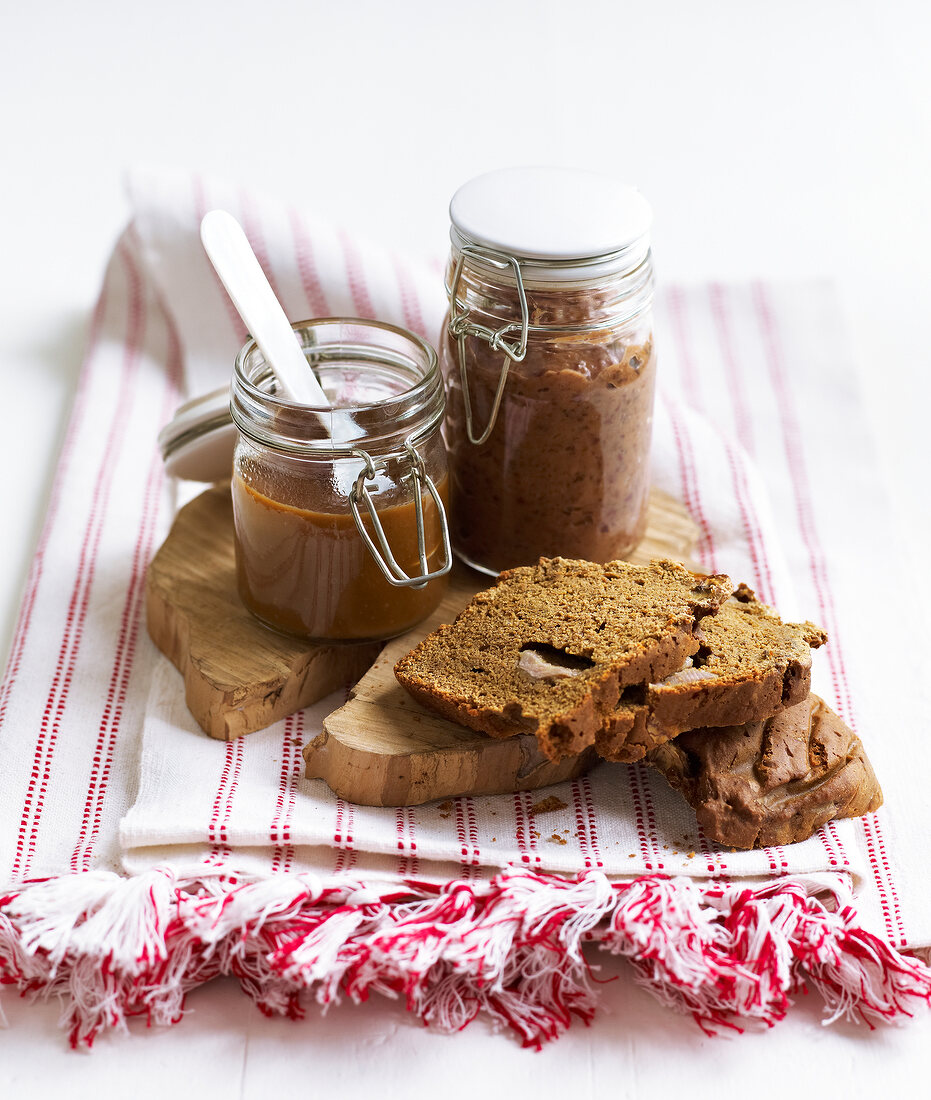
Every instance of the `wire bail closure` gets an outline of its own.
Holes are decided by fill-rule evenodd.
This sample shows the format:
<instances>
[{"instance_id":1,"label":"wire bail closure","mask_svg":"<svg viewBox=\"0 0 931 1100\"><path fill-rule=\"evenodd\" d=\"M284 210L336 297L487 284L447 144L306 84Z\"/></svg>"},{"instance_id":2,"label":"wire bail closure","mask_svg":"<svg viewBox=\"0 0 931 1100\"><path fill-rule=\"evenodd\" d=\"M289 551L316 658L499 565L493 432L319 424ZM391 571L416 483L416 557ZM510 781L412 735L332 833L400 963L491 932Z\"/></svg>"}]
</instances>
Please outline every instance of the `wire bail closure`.
<instances>
[{"instance_id":1,"label":"wire bail closure","mask_svg":"<svg viewBox=\"0 0 931 1100\"><path fill-rule=\"evenodd\" d=\"M349 502L356 528L385 578L393 586L421 589L430 581L449 574L453 562L447 517L443 503L431 478L426 474L423 459L408 439L404 446L411 465L410 476L414 492L420 574L410 577L398 564L388 543L384 530L365 482L376 478L379 468L384 469L386 465L383 461L376 465L366 450L354 449L350 453L365 463L349 494ZM443 549L443 564L430 573L427 557L422 495L424 486L432 498L440 520ZM359 505L360 497L371 520L378 546L365 527Z\"/></svg>"},{"instance_id":2,"label":"wire bail closure","mask_svg":"<svg viewBox=\"0 0 931 1100\"><path fill-rule=\"evenodd\" d=\"M523 281L520 261L514 256L478 246L466 245L460 248L460 254L449 292L450 315L447 327L449 332L457 341L460 376L463 396L466 429L469 441L480 446L488 439L494 427L500 407L511 362L521 362L526 356L529 324L529 311ZM521 323L511 322L497 329L481 325L469 320L470 309L459 302L458 291L467 255L477 256L502 270L510 266L514 273L521 312ZM488 422L484 430L477 437L473 424L472 405L466 365L465 340L468 334L487 341L493 350L503 352L504 359ZM510 342L505 338L519 331L519 339Z\"/></svg>"}]
</instances>

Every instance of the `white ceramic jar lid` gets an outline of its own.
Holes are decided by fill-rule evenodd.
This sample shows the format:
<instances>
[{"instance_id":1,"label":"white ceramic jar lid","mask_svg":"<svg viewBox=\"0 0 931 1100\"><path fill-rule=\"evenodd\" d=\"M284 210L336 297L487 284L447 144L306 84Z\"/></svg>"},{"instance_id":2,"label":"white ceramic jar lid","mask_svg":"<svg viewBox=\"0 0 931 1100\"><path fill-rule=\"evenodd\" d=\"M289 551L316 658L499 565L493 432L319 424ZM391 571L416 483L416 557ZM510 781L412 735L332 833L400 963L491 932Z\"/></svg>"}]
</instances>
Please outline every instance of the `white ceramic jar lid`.
<instances>
[{"instance_id":1,"label":"white ceramic jar lid","mask_svg":"<svg viewBox=\"0 0 931 1100\"><path fill-rule=\"evenodd\" d=\"M172 420L159 432L158 441L167 473L182 479L203 482L214 482L229 479L232 474L233 455L239 431L232 421L230 413L230 391L227 385L181 405Z\"/></svg>"},{"instance_id":2,"label":"white ceramic jar lid","mask_svg":"<svg viewBox=\"0 0 931 1100\"><path fill-rule=\"evenodd\" d=\"M555 277L558 267L547 273L546 260L558 265L573 261L597 261L588 266L604 269L613 260L630 262L631 250L646 255L652 208L637 189L598 173L553 167L519 167L498 170L473 178L457 190L450 204L451 238L454 246L477 245L533 262L536 277Z\"/></svg>"}]
</instances>

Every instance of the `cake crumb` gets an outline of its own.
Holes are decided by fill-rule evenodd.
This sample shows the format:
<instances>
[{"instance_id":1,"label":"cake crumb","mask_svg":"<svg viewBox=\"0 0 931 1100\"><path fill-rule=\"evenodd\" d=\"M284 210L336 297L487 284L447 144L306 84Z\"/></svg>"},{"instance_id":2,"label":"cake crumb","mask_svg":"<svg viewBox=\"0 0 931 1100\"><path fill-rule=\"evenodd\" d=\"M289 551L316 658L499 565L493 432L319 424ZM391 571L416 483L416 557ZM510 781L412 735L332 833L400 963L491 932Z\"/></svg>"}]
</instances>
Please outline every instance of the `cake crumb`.
<instances>
[{"instance_id":1,"label":"cake crumb","mask_svg":"<svg viewBox=\"0 0 931 1100\"><path fill-rule=\"evenodd\" d=\"M561 836L557 833L554 832L548 839L550 842L557 843L561 845L566 845L567 841Z\"/></svg>"},{"instance_id":2,"label":"cake crumb","mask_svg":"<svg viewBox=\"0 0 931 1100\"><path fill-rule=\"evenodd\" d=\"M530 809L531 815L546 813L564 809L567 808L567 803L555 796L551 795L533 804Z\"/></svg>"},{"instance_id":3,"label":"cake crumb","mask_svg":"<svg viewBox=\"0 0 931 1100\"><path fill-rule=\"evenodd\" d=\"M439 810L447 813L452 810L452 801L447 799L443 802L439 804Z\"/></svg>"}]
</instances>

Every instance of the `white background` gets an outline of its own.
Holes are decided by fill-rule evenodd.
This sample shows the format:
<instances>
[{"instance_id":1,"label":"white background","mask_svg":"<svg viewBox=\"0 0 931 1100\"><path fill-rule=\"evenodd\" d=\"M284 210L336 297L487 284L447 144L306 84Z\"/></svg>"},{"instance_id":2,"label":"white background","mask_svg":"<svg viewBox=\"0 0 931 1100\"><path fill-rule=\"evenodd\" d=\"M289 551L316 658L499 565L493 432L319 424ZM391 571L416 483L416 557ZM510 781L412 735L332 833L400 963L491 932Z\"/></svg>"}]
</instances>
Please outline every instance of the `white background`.
<instances>
[{"instance_id":1,"label":"white background","mask_svg":"<svg viewBox=\"0 0 931 1100\"><path fill-rule=\"evenodd\" d=\"M765 5L746 0L462 2L267 0L260 6L240 0L48 0L42 5L0 0L0 128L3 156L0 178L0 369L3 460L0 543L0 653L5 657L77 376L84 336L110 248L128 215L121 184L126 165L146 160L221 174L281 195L412 252L443 255L448 198L462 180L503 163L553 163L601 169L640 186L655 208L654 253L660 283L716 279L827 277L838 285L898 526L892 537L922 570L931 529L928 489L929 358L926 333L931 291L931 13L923 0L789 0ZM680 1088L699 1098L737 1089L765 1098L803 1087L835 1095L912 1094L931 1069L928 1019L873 1034L844 1025L825 1031L807 1003L768 1034L714 1042L658 1007L618 968L619 979L604 989L605 1012L592 1029L578 1028L540 1056L478 1026L452 1039L426 1033L393 1006L343 1009L298 1025L266 1020L228 983L191 996L191 1017L172 1031L102 1041L91 1058L67 1053L51 1007L34 1010L4 998L13 1030L0 1034L0 1083L44 1095L149 1097L179 1083L206 1096L265 1097L285 1088L336 1089L345 1097L498 1095L646 1097ZM865 590L894 595L879 563Z\"/></svg>"}]
</instances>

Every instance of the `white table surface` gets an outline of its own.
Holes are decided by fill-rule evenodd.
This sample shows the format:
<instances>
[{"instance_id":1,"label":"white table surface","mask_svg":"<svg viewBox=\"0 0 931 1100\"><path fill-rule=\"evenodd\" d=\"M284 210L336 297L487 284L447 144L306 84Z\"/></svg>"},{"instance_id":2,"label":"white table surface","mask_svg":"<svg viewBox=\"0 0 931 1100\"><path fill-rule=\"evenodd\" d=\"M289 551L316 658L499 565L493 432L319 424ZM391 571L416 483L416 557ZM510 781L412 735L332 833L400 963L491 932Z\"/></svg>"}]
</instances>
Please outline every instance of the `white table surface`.
<instances>
[{"instance_id":1,"label":"white table surface","mask_svg":"<svg viewBox=\"0 0 931 1100\"><path fill-rule=\"evenodd\" d=\"M149 160L223 174L322 210L375 236L422 254L445 251L447 199L460 181L502 163L554 163L601 168L639 185L655 207L654 247L659 281L828 277L838 285L904 553L922 566L931 537L928 470L931 124L931 15L924 0L787 0L768 7L739 0L662 0L634 5L623 0L471 0L469 4L319 0L160 0L159 4L104 0L5 3L0 95L4 155L0 200L0 372L5 460L0 547L0 654L5 658L76 382L86 328L110 248L128 215L121 179L126 165ZM52 1006L31 1008L4 994L10 1030L0 1033L0 1096L29 1086L35 1095L155 1097L175 1080L205 1096L263 1097L287 1086L358 1096L502 1095L643 1097L682 1087L700 1098L739 1088L760 1097L783 1096L792 1080L833 1095L914 1094L910 1083L931 1073L929 1018L873 1033L846 1025L821 1028L815 1005L804 1004L770 1033L714 1041L657 1006L614 964L602 1015L537 1056L480 1024L455 1037L434 1036L389 1004L342 1009L296 1024L267 1020L227 981L191 995L189 1017L175 1029L101 1040L91 1057L69 1053Z\"/></svg>"}]
</instances>

